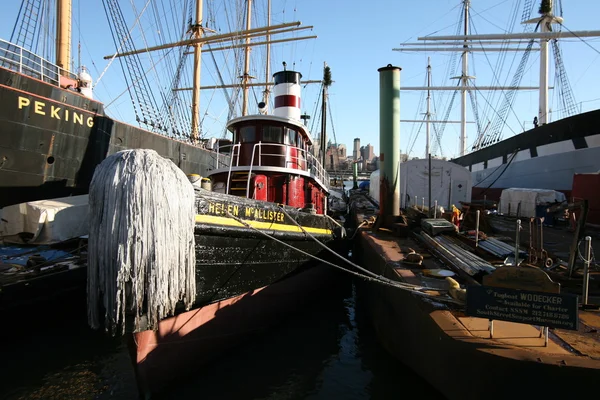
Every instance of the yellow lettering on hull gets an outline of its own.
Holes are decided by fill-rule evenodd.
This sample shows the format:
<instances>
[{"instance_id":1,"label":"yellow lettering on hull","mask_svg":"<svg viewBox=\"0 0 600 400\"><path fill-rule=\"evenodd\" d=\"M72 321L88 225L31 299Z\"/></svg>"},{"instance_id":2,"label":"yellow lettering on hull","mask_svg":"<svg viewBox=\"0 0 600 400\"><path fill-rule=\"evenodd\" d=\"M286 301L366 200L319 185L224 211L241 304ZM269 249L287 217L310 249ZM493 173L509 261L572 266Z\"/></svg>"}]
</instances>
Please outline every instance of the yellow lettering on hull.
<instances>
[{"instance_id":1,"label":"yellow lettering on hull","mask_svg":"<svg viewBox=\"0 0 600 400\"><path fill-rule=\"evenodd\" d=\"M62 107L51 105L41 101L35 100L33 102L33 110L35 114L46 116L54 119L67 121L68 123L70 116L73 123L78 124L83 126L85 121L85 125L91 129L94 125L94 118L91 116L85 117L84 113L78 113ZM30 107L32 103L29 98L22 96L18 96L18 109L24 109Z\"/></svg>"},{"instance_id":2,"label":"yellow lettering on hull","mask_svg":"<svg viewBox=\"0 0 600 400\"><path fill-rule=\"evenodd\" d=\"M242 213L240 213L240 206L232 204L209 202L208 205L208 213L213 215L226 216L232 215L238 217L251 218L258 221L262 221L283 222L285 218L285 214L281 212L252 207L243 207Z\"/></svg>"}]
</instances>

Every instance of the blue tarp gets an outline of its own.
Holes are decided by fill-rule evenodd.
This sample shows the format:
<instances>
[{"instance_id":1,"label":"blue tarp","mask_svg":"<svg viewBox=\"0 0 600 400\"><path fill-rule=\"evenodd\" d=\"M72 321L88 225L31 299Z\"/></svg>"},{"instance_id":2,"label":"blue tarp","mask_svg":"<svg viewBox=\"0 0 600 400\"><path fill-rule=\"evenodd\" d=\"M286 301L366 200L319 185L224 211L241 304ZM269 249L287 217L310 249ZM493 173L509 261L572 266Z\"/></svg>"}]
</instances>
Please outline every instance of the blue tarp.
<instances>
[{"instance_id":1,"label":"blue tarp","mask_svg":"<svg viewBox=\"0 0 600 400\"><path fill-rule=\"evenodd\" d=\"M58 260L66 257L70 255L68 252L51 248L47 246L30 247L16 246L0 246L0 263L14 264L26 266L29 257L35 254L44 257L47 261Z\"/></svg>"}]
</instances>

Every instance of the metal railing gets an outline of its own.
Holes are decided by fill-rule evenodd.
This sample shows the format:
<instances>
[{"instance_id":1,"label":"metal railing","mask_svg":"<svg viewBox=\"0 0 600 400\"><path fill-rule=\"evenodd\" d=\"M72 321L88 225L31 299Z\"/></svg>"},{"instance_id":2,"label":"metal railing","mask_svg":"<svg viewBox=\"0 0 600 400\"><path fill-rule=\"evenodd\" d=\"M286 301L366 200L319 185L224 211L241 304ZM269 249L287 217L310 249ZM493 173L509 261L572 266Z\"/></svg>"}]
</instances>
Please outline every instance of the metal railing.
<instances>
[{"instance_id":1,"label":"metal railing","mask_svg":"<svg viewBox=\"0 0 600 400\"><path fill-rule=\"evenodd\" d=\"M263 157L278 157L283 159L286 166L283 168L288 168L288 164L300 166L306 166L302 168L290 168L290 170L294 170L308 172L310 176L318 180L325 188L329 189L329 175L315 156L309 152L299 147L276 143L265 143L259 142L253 145L248 173L246 197L250 196L250 188L251 176L253 168L265 166L263 162ZM219 169L221 164L229 169L226 192L228 195L229 191L231 176L233 167L239 167L241 143L231 145L221 146L217 150L216 164L214 169ZM221 160L221 157L226 158L220 153L222 149L230 149L231 151L228 165ZM284 148L283 154L262 151L265 147L269 151L276 147ZM296 150L296 156L292 156L288 150ZM255 157L258 153L257 161L255 164Z\"/></svg>"},{"instance_id":2,"label":"metal railing","mask_svg":"<svg viewBox=\"0 0 600 400\"><path fill-rule=\"evenodd\" d=\"M66 76L72 79L77 79L77 75L67 71L39 56L27 50L22 47L0 39L0 66L46 82L56 86L60 86L60 76Z\"/></svg>"}]
</instances>

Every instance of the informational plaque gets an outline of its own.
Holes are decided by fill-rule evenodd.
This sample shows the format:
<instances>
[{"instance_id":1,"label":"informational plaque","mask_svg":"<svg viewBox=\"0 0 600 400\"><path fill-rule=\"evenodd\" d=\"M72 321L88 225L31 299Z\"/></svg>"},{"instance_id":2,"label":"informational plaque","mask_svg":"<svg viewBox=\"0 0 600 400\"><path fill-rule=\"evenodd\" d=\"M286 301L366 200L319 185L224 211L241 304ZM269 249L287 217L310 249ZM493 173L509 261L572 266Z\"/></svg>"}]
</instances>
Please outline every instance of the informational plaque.
<instances>
[{"instance_id":1,"label":"informational plaque","mask_svg":"<svg viewBox=\"0 0 600 400\"><path fill-rule=\"evenodd\" d=\"M560 294L498 287L474 285L467 287L466 315L494 320L502 320L542 326L572 330L578 330L578 299L576 295L570 294Z\"/></svg>"}]
</instances>

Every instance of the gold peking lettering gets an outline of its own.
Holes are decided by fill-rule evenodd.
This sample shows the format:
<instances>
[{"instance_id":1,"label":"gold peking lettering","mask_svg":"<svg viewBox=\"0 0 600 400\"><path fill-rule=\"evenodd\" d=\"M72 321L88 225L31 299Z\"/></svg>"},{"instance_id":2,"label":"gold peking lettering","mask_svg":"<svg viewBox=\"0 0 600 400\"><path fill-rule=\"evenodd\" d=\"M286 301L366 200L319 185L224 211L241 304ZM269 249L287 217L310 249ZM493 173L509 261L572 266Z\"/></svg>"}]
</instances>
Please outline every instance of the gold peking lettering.
<instances>
[{"instance_id":1,"label":"gold peking lettering","mask_svg":"<svg viewBox=\"0 0 600 400\"><path fill-rule=\"evenodd\" d=\"M36 114L46 116L49 118L60 120L69 121L70 113L71 111L71 122L75 124L84 125L84 120L87 127L92 128L94 125L94 117L90 116L86 117L84 113L79 113L56 105L48 104L42 101L35 100L33 103L33 112ZM31 106L32 102L29 98L22 96L18 96L17 103L19 109L25 109Z\"/></svg>"},{"instance_id":2,"label":"gold peking lettering","mask_svg":"<svg viewBox=\"0 0 600 400\"><path fill-rule=\"evenodd\" d=\"M59 119L60 121L60 117L58 113L61 109L61 108L53 106L51 106L51 111L50 116L53 118Z\"/></svg>"},{"instance_id":3,"label":"gold peking lettering","mask_svg":"<svg viewBox=\"0 0 600 400\"><path fill-rule=\"evenodd\" d=\"M35 104L34 109L34 111L36 114L45 115L44 106L45 108L45 103L37 101L35 101L34 104Z\"/></svg>"},{"instance_id":4,"label":"gold peking lettering","mask_svg":"<svg viewBox=\"0 0 600 400\"><path fill-rule=\"evenodd\" d=\"M19 109L23 109L23 107L28 107L30 104L30 100L27 98L20 96L19 95L18 102L18 107Z\"/></svg>"}]
</instances>

